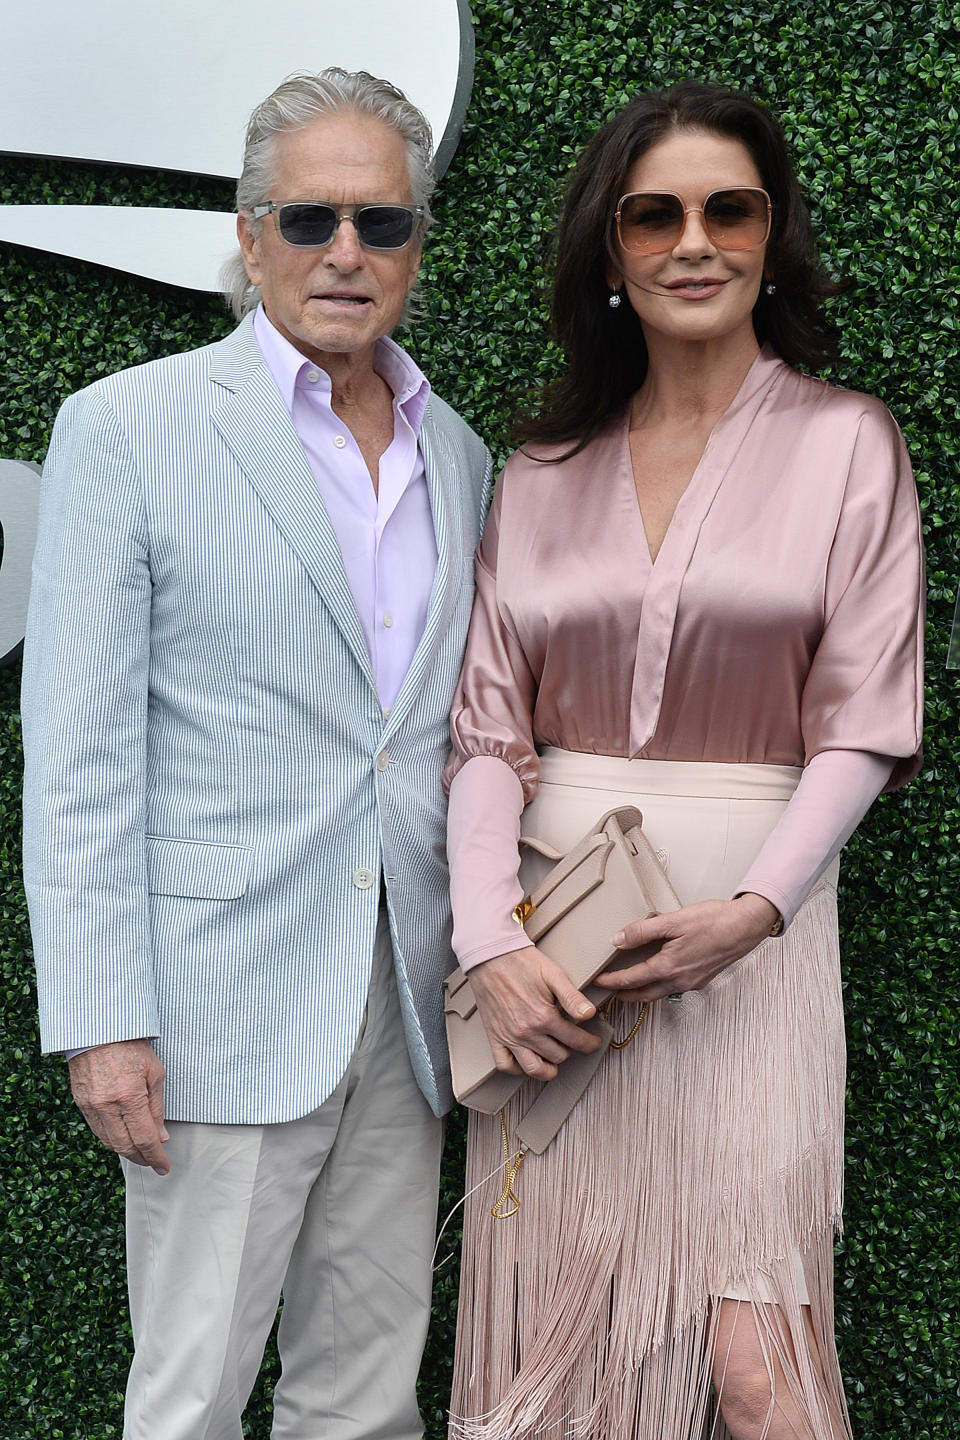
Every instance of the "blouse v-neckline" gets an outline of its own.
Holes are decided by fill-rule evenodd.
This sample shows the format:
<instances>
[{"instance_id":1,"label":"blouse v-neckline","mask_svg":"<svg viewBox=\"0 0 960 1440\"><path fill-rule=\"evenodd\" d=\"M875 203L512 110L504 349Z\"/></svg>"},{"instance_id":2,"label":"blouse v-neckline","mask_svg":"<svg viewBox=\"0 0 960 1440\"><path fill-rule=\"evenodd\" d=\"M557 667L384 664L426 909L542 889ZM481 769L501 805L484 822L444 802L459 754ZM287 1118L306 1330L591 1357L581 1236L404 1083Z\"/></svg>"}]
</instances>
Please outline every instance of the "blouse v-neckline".
<instances>
[{"instance_id":1,"label":"blouse v-neckline","mask_svg":"<svg viewBox=\"0 0 960 1440\"><path fill-rule=\"evenodd\" d=\"M699 458L667 524L656 555L652 551L635 478L630 444L632 399L627 403L622 419L620 439L620 454L621 466L633 497L636 515L642 539L642 551L648 563L647 569L652 573L669 541L679 513L698 486L698 482L709 458L714 439L738 406L746 400L755 388L750 382L754 371L762 360L773 361L777 366L784 363L768 345L764 345L754 358L732 399L711 427Z\"/></svg>"},{"instance_id":2,"label":"blouse v-neckline","mask_svg":"<svg viewBox=\"0 0 960 1440\"><path fill-rule=\"evenodd\" d=\"M681 586L692 558L701 529L724 478L772 385L787 366L768 345L764 345L753 361L732 401L715 423L688 484L677 503L655 558L651 553L635 483L629 441L630 406L626 407L620 426L619 451L621 478L633 491L633 506L641 541L639 559L644 578L635 668L632 686L629 754L636 757L653 737L659 719L667 663L674 630Z\"/></svg>"}]
</instances>

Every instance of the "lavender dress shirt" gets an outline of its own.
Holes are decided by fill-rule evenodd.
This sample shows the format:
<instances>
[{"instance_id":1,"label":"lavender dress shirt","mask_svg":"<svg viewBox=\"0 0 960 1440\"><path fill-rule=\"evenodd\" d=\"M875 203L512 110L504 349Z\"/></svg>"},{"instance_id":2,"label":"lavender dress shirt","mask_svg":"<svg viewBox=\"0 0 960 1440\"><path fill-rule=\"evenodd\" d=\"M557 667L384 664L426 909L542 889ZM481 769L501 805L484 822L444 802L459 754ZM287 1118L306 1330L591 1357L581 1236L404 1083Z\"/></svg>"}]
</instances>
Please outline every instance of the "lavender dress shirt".
<instances>
[{"instance_id":1,"label":"lavender dress shirt","mask_svg":"<svg viewBox=\"0 0 960 1440\"><path fill-rule=\"evenodd\" d=\"M364 634L382 707L388 712L394 703L423 631L439 555L419 439L420 428L430 392L429 382L410 358L389 337L378 340L373 365L393 392L394 438L380 459L378 493L374 489L358 444L331 407L331 378L276 331L261 305L253 321L257 342L302 444L335 533Z\"/></svg>"}]
</instances>

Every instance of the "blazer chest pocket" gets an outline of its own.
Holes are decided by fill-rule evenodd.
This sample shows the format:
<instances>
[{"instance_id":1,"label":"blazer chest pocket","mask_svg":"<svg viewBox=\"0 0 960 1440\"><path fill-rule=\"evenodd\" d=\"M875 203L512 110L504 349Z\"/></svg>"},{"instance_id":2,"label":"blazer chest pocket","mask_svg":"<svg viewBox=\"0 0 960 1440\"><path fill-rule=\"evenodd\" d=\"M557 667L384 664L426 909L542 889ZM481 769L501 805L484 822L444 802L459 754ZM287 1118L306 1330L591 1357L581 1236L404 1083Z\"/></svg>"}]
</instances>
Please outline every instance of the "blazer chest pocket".
<instances>
[{"instance_id":1,"label":"blazer chest pocket","mask_svg":"<svg viewBox=\"0 0 960 1440\"><path fill-rule=\"evenodd\" d=\"M240 898L247 888L253 856L253 849L247 846L160 836L146 836L148 890L150 894L221 900Z\"/></svg>"}]
</instances>

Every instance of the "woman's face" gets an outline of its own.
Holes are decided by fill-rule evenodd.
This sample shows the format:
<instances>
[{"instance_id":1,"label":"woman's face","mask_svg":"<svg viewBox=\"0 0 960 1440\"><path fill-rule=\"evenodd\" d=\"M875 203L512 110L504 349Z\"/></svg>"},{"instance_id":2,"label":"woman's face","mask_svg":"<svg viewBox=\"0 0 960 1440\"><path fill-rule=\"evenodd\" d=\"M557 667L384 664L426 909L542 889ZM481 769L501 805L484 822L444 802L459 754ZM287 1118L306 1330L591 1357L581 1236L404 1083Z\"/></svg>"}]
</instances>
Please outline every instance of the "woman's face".
<instances>
[{"instance_id":1,"label":"woman's face","mask_svg":"<svg viewBox=\"0 0 960 1440\"><path fill-rule=\"evenodd\" d=\"M674 192L682 201L686 212L682 232L667 252L648 254L625 249L614 230L617 266L610 265L607 278L613 290L622 286L649 339L655 334L685 341L708 341L753 332L752 313L763 277L766 243L749 250L728 249L710 239L700 207L714 190L742 187L763 188L763 182L752 156L740 141L708 130L689 130L672 133L649 148L629 169L623 192Z\"/></svg>"}]
</instances>

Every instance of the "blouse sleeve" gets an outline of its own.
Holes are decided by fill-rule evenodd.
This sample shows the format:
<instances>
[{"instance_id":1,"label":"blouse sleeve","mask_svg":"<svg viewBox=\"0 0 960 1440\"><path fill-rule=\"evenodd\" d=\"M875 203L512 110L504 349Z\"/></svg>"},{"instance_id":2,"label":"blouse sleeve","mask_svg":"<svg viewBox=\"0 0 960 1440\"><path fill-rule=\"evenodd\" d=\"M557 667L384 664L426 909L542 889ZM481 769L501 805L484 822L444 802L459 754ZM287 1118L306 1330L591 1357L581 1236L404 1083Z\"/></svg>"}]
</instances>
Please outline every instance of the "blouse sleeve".
<instances>
[{"instance_id":1,"label":"blouse sleeve","mask_svg":"<svg viewBox=\"0 0 960 1440\"><path fill-rule=\"evenodd\" d=\"M522 893L518 882L520 813L535 793L539 782L539 761L533 740L533 713L538 686L517 636L498 606L496 577L499 549L503 480L501 476L477 555L475 599L464 659L451 714L452 753L444 779L449 793L448 846L454 926L453 945L462 969L531 944L511 916Z\"/></svg>"},{"instance_id":2,"label":"blouse sleeve","mask_svg":"<svg viewBox=\"0 0 960 1440\"><path fill-rule=\"evenodd\" d=\"M833 859L840 853L866 812L890 778L894 764L893 757L852 750L826 750L814 756L804 770L798 786L735 893L753 892L766 897L779 911L785 926L790 924L802 904Z\"/></svg>"},{"instance_id":3,"label":"blouse sleeve","mask_svg":"<svg viewBox=\"0 0 960 1440\"><path fill-rule=\"evenodd\" d=\"M921 761L924 570L919 508L909 460L900 432L886 408L875 402L861 413L826 575L824 627L801 697L801 722L807 761L823 750L842 749L866 751L897 758L886 789L894 789L917 774Z\"/></svg>"},{"instance_id":4,"label":"blouse sleeve","mask_svg":"<svg viewBox=\"0 0 960 1440\"><path fill-rule=\"evenodd\" d=\"M535 796L539 780L539 761L533 740L533 714L538 686L519 641L498 606L496 574L499 550L503 479L501 475L476 559L476 592L462 669L454 697L451 714L452 753L443 779L447 790L458 771L474 756L486 755L501 759L513 769L522 786L524 805Z\"/></svg>"}]
</instances>

